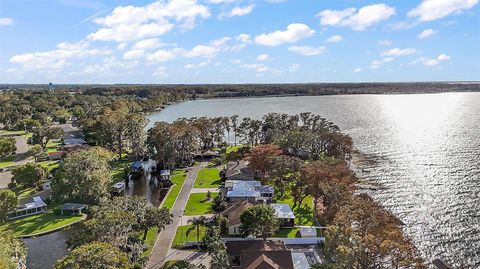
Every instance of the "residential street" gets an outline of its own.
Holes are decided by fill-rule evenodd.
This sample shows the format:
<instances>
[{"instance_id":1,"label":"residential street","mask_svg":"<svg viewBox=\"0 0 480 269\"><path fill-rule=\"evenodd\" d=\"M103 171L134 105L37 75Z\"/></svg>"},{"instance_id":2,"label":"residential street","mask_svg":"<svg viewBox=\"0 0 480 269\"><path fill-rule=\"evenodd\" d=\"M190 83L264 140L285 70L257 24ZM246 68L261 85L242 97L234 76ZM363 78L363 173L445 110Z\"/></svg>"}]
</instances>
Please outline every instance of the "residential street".
<instances>
[{"instance_id":1,"label":"residential street","mask_svg":"<svg viewBox=\"0 0 480 269\"><path fill-rule=\"evenodd\" d=\"M203 162L198 165L191 168L184 183L180 192L175 202L171 212L174 215L172 224L168 225L165 230L161 232L158 236L154 246L152 250L152 253L146 267L150 269L158 268L162 267L167 257L172 243L176 233L177 228L179 224L188 200L191 191L194 185L197 174L201 167L205 167L208 163Z\"/></svg>"},{"instance_id":2,"label":"residential street","mask_svg":"<svg viewBox=\"0 0 480 269\"><path fill-rule=\"evenodd\" d=\"M31 160L31 158L27 157L28 147L27 140L22 136L15 136L14 138L16 142L16 146L17 148L16 153L16 157L12 164L12 166L19 166L25 164ZM11 178L12 176L11 171L6 172L0 173L0 189L7 188L9 183L11 182Z\"/></svg>"}]
</instances>

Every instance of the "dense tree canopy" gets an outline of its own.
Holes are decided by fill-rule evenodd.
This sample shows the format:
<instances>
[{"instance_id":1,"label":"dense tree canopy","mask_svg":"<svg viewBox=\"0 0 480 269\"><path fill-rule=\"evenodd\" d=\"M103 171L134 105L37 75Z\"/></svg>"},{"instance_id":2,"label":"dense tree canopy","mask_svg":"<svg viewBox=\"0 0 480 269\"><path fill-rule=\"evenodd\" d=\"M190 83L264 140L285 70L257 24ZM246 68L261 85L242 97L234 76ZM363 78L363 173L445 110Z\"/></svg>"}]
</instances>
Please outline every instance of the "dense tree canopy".
<instances>
[{"instance_id":1,"label":"dense tree canopy","mask_svg":"<svg viewBox=\"0 0 480 269\"><path fill-rule=\"evenodd\" d=\"M25 264L25 262L27 251L24 242L16 237L12 232L6 231L2 231L0 234L0 268L5 269L11 269L22 268L21 266Z\"/></svg>"},{"instance_id":2,"label":"dense tree canopy","mask_svg":"<svg viewBox=\"0 0 480 269\"><path fill-rule=\"evenodd\" d=\"M6 157L11 154L15 153L16 149L15 139L7 137L2 138L1 136L0 139L0 160L4 159Z\"/></svg>"},{"instance_id":3,"label":"dense tree canopy","mask_svg":"<svg viewBox=\"0 0 480 269\"><path fill-rule=\"evenodd\" d=\"M13 191L9 190L0 190L0 223L4 223L3 222L6 218L7 214L15 209L18 203L18 199L16 195Z\"/></svg>"},{"instance_id":4,"label":"dense tree canopy","mask_svg":"<svg viewBox=\"0 0 480 269\"><path fill-rule=\"evenodd\" d=\"M37 164L33 163L28 163L24 165L17 167L12 170L12 181L16 183L31 187L39 187L41 182L46 180L48 176L48 172L47 168Z\"/></svg>"},{"instance_id":5,"label":"dense tree canopy","mask_svg":"<svg viewBox=\"0 0 480 269\"><path fill-rule=\"evenodd\" d=\"M110 173L110 168L109 161L113 155L108 151L98 147L94 147L89 149L69 154L65 158L62 164L52 180L52 190L54 190L54 195L57 200L64 201L73 201L90 204L98 203L100 198L108 194L108 189L112 183L112 177Z\"/></svg>"},{"instance_id":6,"label":"dense tree canopy","mask_svg":"<svg viewBox=\"0 0 480 269\"><path fill-rule=\"evenodd\" d=\"M275 211L270 205L260 204L246 208L242 211L240 216L241 224L240 228L242 236L255 236L259 235L265 240L270 236L272 236L279 228L279 221L275 215Z\"/></svg>"},{"instance_id":7,"label":"dense tree canopy","mask_svg":"<svg viewBox=\"0 0 480 269\"><path fill-rule=\"evenodd\" d=\"M422 260L418 258L418 255L412 243L403 237L402 231L398 227L398 221L388 212L382 208L369 197L366 195L359 195L354 198L352 202L340 209L331 225L327 226L327 237L326 250L332 255L334 255L337 262L337 268L367 269L396 268L424 268Z\"/></svg>"},{"instance_id":8,"label":"dense tree canopy","mask_svg":"<svg viewBox=\"0 0 480 269\"><path fill-rule=\"evenodd\" d=\"M114 269L124 268L125 269L131 268L126 254L121 251L110 244L97 242L88 243L75 249L56 264L54 269L76 269L91 268Z\"/></svg>"}]
</instances>

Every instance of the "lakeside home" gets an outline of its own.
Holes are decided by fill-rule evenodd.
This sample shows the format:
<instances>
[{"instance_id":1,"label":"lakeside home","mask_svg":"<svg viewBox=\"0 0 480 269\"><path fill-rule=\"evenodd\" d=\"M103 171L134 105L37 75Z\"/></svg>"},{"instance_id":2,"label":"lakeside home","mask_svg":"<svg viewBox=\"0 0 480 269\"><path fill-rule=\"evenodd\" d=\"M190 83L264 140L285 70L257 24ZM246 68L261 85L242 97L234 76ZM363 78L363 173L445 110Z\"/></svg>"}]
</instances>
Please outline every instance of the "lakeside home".
<instances>
[{"instance_id":1,"label":"lakeside home","mask_svg":"<svg viewBox=\"0 0 480 269\"><path fill-rule=\"evenodd\" d=\"M11 220L32 215L44 213L47 209L47 205L40 197L36 196L25 200L30 201L21 205L14 211L7 214L7 220Z\"/></svg>"},{"instance_id":2,"label":"lakeside home","mask_svg":"<svg viewBox=\"0 0 480 269\"><path fill-rule=\"evenodd\" d=\"M227 201L234 202L242 200L247 200L253 203L261 202L270 203L274 195L274 191L273 187L267 185L263 185L258 181L229 180L228 179L220 189L221 195L225 197Z\"/></svg>"}]
</instances>

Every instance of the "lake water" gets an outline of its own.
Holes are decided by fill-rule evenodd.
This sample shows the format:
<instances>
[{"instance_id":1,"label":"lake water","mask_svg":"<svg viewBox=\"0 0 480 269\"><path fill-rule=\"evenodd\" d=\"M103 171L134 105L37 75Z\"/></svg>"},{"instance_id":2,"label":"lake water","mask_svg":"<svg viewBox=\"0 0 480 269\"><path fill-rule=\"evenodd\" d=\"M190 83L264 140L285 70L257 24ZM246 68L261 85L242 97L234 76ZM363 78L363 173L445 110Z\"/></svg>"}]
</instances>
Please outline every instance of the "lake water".
<instances>
[{"instance_id":1,"label":"lake water","mask_svg":"<svg viewBox=\"0 0 480 269\"><path fill-rule=\"evenodd\" d=\"M27 267L30 269L38 269L53 268L54 264L68 253L68 249L67 241L78 229L78 225L73 225L72 227L49 234L33 238L24 239L28 250L27 261ZM128 186L125 190L125 195L133 195L144 196L147 200L147 202L155 206L159 206L168 189L164 189L157 187L153 184L149 184L149 181L145 179L151 177L148 174L135 180L130 179Z\"/></svg>"},{"instance_id":2,"label":"lake water","mask_svg":"<svg viewBox=\"0 0 480 269\"><path fill-rule=\"evenodd\" d=\"M164 110L149 116L149 127L157 121L172 121L180 117L219 116L239 115L241 117L261 118L265 113L274 112L294 114L309 111L320 115L339 125L343 131L352 136L356 147L368 161L357 160L357 172L378 188L369 192L373 197L397 216L405 223L405 231L412 239L427 262L439 257L455 266L463 265L467 268L480 268L480 93L444 93L440 94L394 95L354 95L220 99L190 101L169 106Z\"/></svg>"}]
</instances>

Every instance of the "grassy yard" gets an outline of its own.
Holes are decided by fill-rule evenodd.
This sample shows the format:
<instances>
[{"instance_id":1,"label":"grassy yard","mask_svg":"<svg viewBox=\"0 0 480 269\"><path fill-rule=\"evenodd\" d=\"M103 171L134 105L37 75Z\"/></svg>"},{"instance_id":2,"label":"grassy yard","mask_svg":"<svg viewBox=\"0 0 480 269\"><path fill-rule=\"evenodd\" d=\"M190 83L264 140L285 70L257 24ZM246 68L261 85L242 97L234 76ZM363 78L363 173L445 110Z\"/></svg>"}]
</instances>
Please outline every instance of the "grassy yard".
<instances>
[{"instance_id":1,"label":"grassy yard","mask_svg":"<svg viewBox=\"0 0 480 269\"><path fill-rule=\"evenodd\" d=\"M131 161L125 159L117 161L110 162L111 170L110 174L112 175L114 183L116 183L124 180L125 178L125 167L127 167L130 165Z\"/></svg>"},{"instance_id":2,"label":"grassy yard","mask_svg":"<svg viewBox=\"0 0 480 269\"><path fill-rule=\"evenodd\" d=\"M58 167L59 165L59 161L44 161L42 162L38 162L37 164L48 169L48 171L50 171Z\"/></svg>"},{"instance_id":3,"label":"grassy yard","mask_svg":"<svg viewBox=\"0 0 480 269\"><path fill-rule=\"evenodd\" d=\"M215 188L220 186L222 182L220 178L219 171L217 168L204 168L199 171L195 181L194 187L197 188Z\"/></svg>"},{"instance_id":4,"label":"grassy yard","mask_svg":"<svg viewBox=\"0 0 480 269\"><path fill-rule=\"evenodd\" d=\"M237 146L233 146L227 147L226 152L226 154L233 153L231 152L236 152L240 149L246 146L244 145L235 145Z\"/></svg>"},{"instance_id":5,"label":"grassy yard","mask_svg":"<svg viewBox=\"0 0 480 269\"><path fill-rule=\"evenodd\" d=\"M294 227L296 228L280 228L278 232L272 237L277 238L295 238L297 234L298 232L299 234L300 228L298 227ZM321 237L322 236L322 232L321 229L317 229L317 237Z\"/></svg>"},{"instance_id":6,"label":"grassy yard","mask_svg":"<svg viewBox=\"0 0 480 269\"><path fill-rule=\"evenodd\" d=\"M211 202L215 196L218 196L218 193L211 193L211 195L212 199L208 200L207 199L207 193L191 193L185 209L184 215L190 216L193 215L200 215L207 214L211 213Z\"/></svg>"},{"instance_id":7,"label":"grassy yard","mask_svg":"<svg viewBox=\"0 0 480 269\"><path fill-rule=\"evenodd\" d=\"M188 235L186 233L189 228L193 226L191 225L188 225L184 226L179 226L176 232L175 237L173 243L173 247L181 245L184 243L188 241L197 241L197 234L196 229L192 230ZM200 227L200 240L202 240L205 234L206 228L204 227Z\"/></svg>"},{"instance_id":8,"label":"grassy yard","mask_svg":"<svg viewBox=\"0 0 480 269\"><path fill-rule=\"evenodd\" d=\"M59 151L61 146L61 141L59 140L50 140L47 144L46 148L47 152L52 152Z\"/></svg>"},{"instance_id":9,"label":"grassy yard","mask_svg":"<svg viewBox=\"0 0 480 269\"><path fill-rule=\"evenodd\" d=\"M293 198L289 195L287 193L286 197L284 197L280 199L276 199L274 203L289 204L292 208L294 209L292 209L295 215L295 225L309 226L314 225L313 204L313 200L311 196L306 197L303 201L302 205L299 207L293 208Z\"/></svg>"},{"instance_id":10,"label":"grassy yard","mask_svg":"<svg viewBox=\"0 0 480 269\"><path fill-rule=\"evenodd\" d=\"M9 135L16 136L23 135L27 135L27 133L26 132L21 130L15 131L0 130L0 136L3 135Z\"/></svg>"},{"instance_id":11,"label":"grassy yard","mask_svg":"<svg viewBox=\"0 0 480 269\"><path fill-rule=\"evenodd\" d=\"M25 235L34 234L47 231L65 226L74 222L83 218L80 216L58 215L54 213L59 206L46 210L48 211L44 213L30 216L10 221L8 221L0 226L0 231L11 230L18 236Z\"/></svg>"},{"instance_id":12,"label":"grassy yard","mask_svg":"<svg viewBox=\"0 0 480 269\"><path fill-rule=\"evenodd\" d=\"M15 160L15 155L11 155L1 160L0 161L0 168L5 168L10 166L13 165L13 161Z\"/></svg>"},{"instance_id":13,"label":"grassy yard","mask_svg":"<svg viewBox=\"0 0 480 269\"><path fill-rule=\"evenodd\" d=\"M174 185L172 186L170 191L167 196L166 198L165 196L162 206L167 208L170 209L172 208L179 193L183 185L186 178L187 172L184 170L173 170L171 180Z\"/></svg>"},{"instance_id":14,"label":"grassy yard","mask_svg":"<svg viewBox=\"0 0 480 269\"><path fill-rule=\"evenodd\" d=\"M144 242L146 248L143 253L146 257L150 256L152 249L158 234L158 229L156 228L150 228L147 233L147 236L145 241ZM144 232L140 233L140 239L143 239L143 233Z\"/></svg>"},{"instance_id":15,"label":"grassy yard","mask_svg":"<svg viewBox=\"0 0 480 269\"><path fill-rule=\"evenodd\" d=\"M11 189L17 196L20 199L31 196L36 193L36 189L31 187L23 186L25 185L18 184L15 188Z\"/></svg>"}]
</instances>

